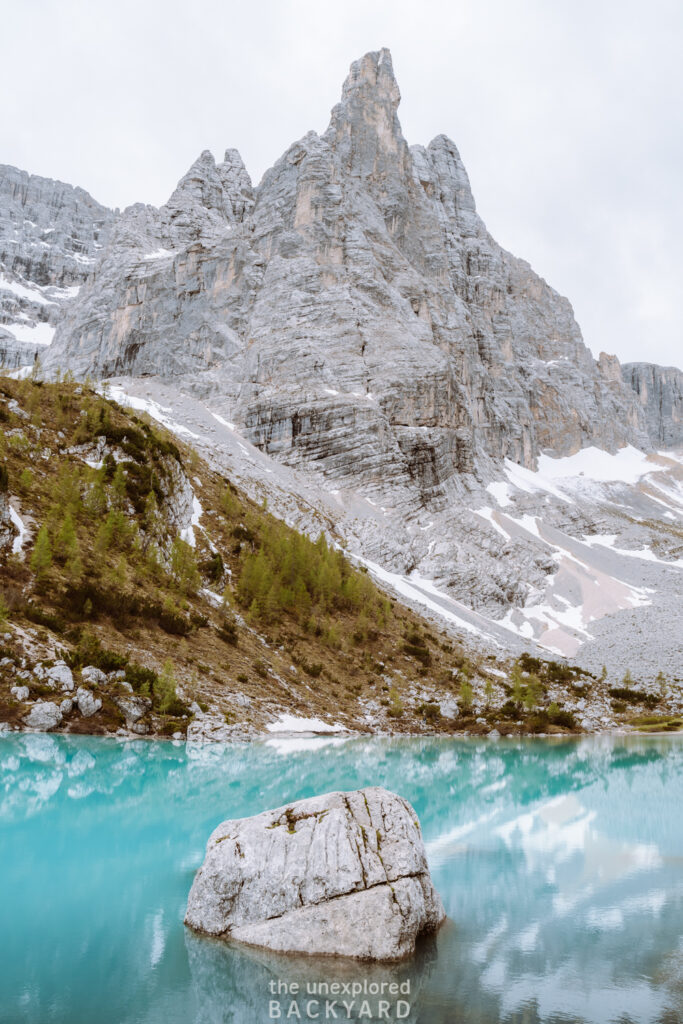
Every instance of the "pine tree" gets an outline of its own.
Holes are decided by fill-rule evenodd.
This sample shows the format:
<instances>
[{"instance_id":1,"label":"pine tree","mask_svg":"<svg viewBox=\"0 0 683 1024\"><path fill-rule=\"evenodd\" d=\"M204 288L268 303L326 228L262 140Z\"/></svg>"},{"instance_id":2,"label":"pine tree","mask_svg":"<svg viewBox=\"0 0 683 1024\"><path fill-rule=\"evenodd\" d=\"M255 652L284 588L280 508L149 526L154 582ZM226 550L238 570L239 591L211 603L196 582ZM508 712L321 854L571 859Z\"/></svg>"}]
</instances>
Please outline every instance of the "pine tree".
<instances>
[{"instance_id":1,"label":"pine tree","mask_svg":"<svg viewBox=\"0 0 683 1024\"><path fill-rule=\"evenodd\" d=\"M84 506L87 513L91 516L96 519L100 518L107 510L107 499L102 476L99 472L97 478L87 492L84 501Z\"/></svg>"},{"instance_id":2,"label":"pine tree","mask_svg":"<svg viewBox=\"0 0 683 1024\"><path fill-rule=\"evenodd\" d=\"M54 551L55 556L59 561L64 562L74 558L78 553L78 542L72 515L67 511L55 538Z\"/></svg>"},{"instance_id":3,"label":"pine tree","mask_svg":"<svg viewBox=\"0 0 683 1024\"><path fill-rule=\"evenodd\" d=\"M162 670L154 687L155 695L157 698L159 711L164 714L171 710L177 699L175 671L172 660L167 659L164 663Z\"/></svg>"},{"instance_id":4,"label":"pine tree","mask_svg":"<svg viewBox=\"0 0 683 1024\"><path fill-rule=\"evenodd\" d=\"M73 580L76 581L80 580L83 574L83 566L77 544L77 548L74 554L68 561L65 568L68 576Z\"/></svg>"},{"instance_id":5,"label":"pine tree","mask_svg":"<svg viewBox=\"0 0 683 1024\"><path fill-rule=\"evenodd\" d=\"M145 530L151 536L156 536L158 527L158 504L154 491L150 489L145 502L144 516Z\"/></svg>"},{"instance_id":6,"label":"pine tree","mask_svg":"<svg viewBox=\"0 0 683 1024\"><path fill-rule=\"evenodd\" d=\"M116 467L112 481L113 500L113 504L115 508L121 509L125 507L127 494L126 481L126 474L123 466L119 463Z\"/></svg>"},{"instance_id":7,"label":"pine tree","mask_svg":"<svg viewBox=\"0 0 683 1024\"><path fill-rule=\"evenodd\" d=\"M514 664L510 677L512 685L511 698L515 704L521 704L524 698L524 683L521 671L518 665Z\"/></svg>"},{"instance_id":8,"label":"pine tree","mask_svg":"<svg viewBox=\"0 0 683 1024\"><path fill-rule=\"evenodd\" d=\"M52 552L48 530L45 524L39 530L32 555L30 565L33 571L39 579L43 578L50 568L52 563Z\"/></svg>"},{"instance_id":9,"label":"pine tree","mask_svg":"<svg viewBox=\"0 0 683 1024\"><path fill-rule=\"evenodd\" d=\"M660 670L657 675L655 679L655 683L658 688L660 695L662 698L666 697L668 690L668 683L664 673Z\"/></svg>"},{"instance_id":10,"label":"pine tree","mask_svg":"<svg viewBox=\"0 0 683 1024\"><path fill-rule=\"evenodd\" d=\"M176 537L173 542L171 553L171 570L176 582L182 591L186 593L191 593L196 591L201 581L193 548L179 537Z\"/></svg>"},{"instance_id":11,"label":"pine tree","mask_svg":"<svg viewBox=\"0 0 683 1024\"><path fill-rule=\"evenodd\" d=\"M97 532L95 540L95 546L98 551L104 552L112 548L120 550L128 550L133 534L133 528L122 511L114 509L110 509L105 519L101 524Z\"/></svg>"},{"instance_id":12,"label":"pine tree","mask_svg":"<svg viewBox=\"0 0 683 1024\"><path fill-rule=\"evenodd\" d=\"M460 688L459 701L461 706L464 710L468 710L471 708L473 700L473 689L470 683L466 678L461 683Z\"/></svg>"}]
</instances>

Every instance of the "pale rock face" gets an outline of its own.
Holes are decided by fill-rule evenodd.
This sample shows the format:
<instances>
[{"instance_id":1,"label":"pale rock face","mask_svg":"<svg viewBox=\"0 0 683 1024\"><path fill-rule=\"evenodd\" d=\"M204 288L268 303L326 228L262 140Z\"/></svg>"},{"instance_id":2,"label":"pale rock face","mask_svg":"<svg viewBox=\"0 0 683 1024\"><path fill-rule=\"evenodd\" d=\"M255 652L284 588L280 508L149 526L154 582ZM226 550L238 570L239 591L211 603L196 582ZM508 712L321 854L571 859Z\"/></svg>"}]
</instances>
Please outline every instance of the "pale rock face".
<instances>
[{"instance_id":1,"label":"pale rock face","mask_svg":"<svg viewBox=\"0 0 683 1024\"><path fill-rule=\"evenodd\" d=\"M683 371L674 367L661 367L650 363L637 362L625 364L621 369L624 381L634 390L644 411L648 433L654 446L667 448L683 445Z\"/></svg>"},{"instance_id":2,"label":"pale rock face","mask_svg":"<svg viewBox=\"0 0 683 1024\"><path fill-rule=\"evenodd\" d=\"M24 721L28 729L34 731L47 731L59 725L62 720L62 711L55 703L43 701L38 701L32 707L27 715L25 716Z\"/></svg>"},{"instance_id":3,"label":"pale rock face","mask_svg":"<svg viewBox=\"0 0 683 1024\"><path fill-rule=\"evenodd\" d=\"M108 678L106 674L95 666L87 666L82 669L81 676L83 683L89 686L101 686L107 684Z\"/></svg>"},{"instance_id":4,"label":"pale rock face","mask_svg":"<svg viewBox=\"0 0 683 1024\"><path fill-rule=\"evenodd\" d=\"M194 930L284 952L345 956L371 960L398 960L414 952L417 935L435 930L445 917L440 898L431 884L424 846L414 810L405 800L383 789L375 787L348 793L333 793L301 801L245 819L223 822L210 837L204 862L191 888L185 920Z\"/></svg>"},{"instance_id":5,"label":"pale rock face","mask_svg":"<svg viewBox=\"0 0 683 1024\"><path fill-rule=\"evenodd\" d=\"M11 687L10 691L11 695L15 697L15 699L22 702L28 700L29 694L29 687L24 685L20 686L15 686Z\"/></svg>"},{"instance_id":6,"label":"pale rock face","mask_svg":"<svg viewBox=\"0 0 683 1024\"><path fill-rule=\"evenodd\" d=\"M25 172L7 165L0 165L0 364L8 370L32 363L35 358L42 355L65 308L91 271L108 240L115 213L98 203L82 189Z\"/></svg>"},{"instance_id":7,"label":"pale rock face","mask_svg":"<svg viewBox=\"0 0 683 1024\"><path fill-rule=\"evenodd\" d=\"M48 361L52 367L70 365L77 373L184 375L203 393L222 397L251 442L289 463L322 469L328 476L357 485L378 480L399 490L409 505L448 499L450 492L491 473L491 461L507 457L531 467L540 449L566 455L592 442L612 450L628 442L648 445L642 410L617 373L597 365L583 343L570 306L524 263L505 252L491 239L477 214L466 172L454 143L440 135L427 147L408 147L396 116L400 97L388 50L355 61L324 136L311 132L292 146L253 191L238 155L230 150L221 166L203 152L162 210L135 206L123 214L98 269L60 329Z\"/></svg>"},{"instance_id":8,"label":"pale rock face","mask_svg":"<svg viewBox=\"0 0 683 1024\"><path fill-rule=\"evenodd\" d=\"M90 717L102 708L102 702L100 698L95 697L91 691L79 686L75 696L74 702L83 717Z\"/></svg>"}]
</instances>

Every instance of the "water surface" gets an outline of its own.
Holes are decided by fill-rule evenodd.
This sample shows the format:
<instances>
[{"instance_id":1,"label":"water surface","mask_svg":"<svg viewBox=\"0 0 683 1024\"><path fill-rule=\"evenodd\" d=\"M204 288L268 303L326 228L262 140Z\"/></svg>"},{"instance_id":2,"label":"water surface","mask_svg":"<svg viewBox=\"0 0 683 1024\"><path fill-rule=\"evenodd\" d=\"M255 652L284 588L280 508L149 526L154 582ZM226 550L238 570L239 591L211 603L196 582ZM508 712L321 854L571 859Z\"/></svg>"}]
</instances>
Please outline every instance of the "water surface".
<instances>
[{"instance_id":1,"label":"water surface","mask_svg":"<svg viewBox=\"0 0 683 1024\"><path fill-rule=\"evenodd\" d=\"M424 1024L682 1024L683 1016L683 749L682 737L594 738L567 741L391 740L320 740L219 747L15 733L0 740L0 1021L15 1024L259 1024L270 1019L271 982L315 986L321 981L410 984L406 1021ZM349 789L382 783L410 800L420 816L435 882L450 918L434 940L423 943L414 961L394 968L274 956L192 936L181 924L187 895L210 831L225 817L238 817L331 789ZM377 1019L378 999L367 999L372 1018L360 1015L360 997L349 1019ZM291 997L276 997L285 1021L291 1006ZM338 1004L337 1019L348 1019Z\"/></svg>"}]
</instances>

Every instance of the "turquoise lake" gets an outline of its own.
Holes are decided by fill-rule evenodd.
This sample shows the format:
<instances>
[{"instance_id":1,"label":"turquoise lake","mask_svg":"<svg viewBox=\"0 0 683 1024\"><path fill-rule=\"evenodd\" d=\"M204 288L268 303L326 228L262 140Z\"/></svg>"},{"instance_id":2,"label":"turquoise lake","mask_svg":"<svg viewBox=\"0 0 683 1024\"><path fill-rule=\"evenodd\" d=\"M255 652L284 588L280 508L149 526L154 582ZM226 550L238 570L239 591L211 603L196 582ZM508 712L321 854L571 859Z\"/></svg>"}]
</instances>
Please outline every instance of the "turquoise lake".
<instances>
[{"instance_id":1,"label":"turquoise lake","mask_svg":"<svg viewBox=\"0 0 683 1024\"><path fill-rule=\"evenodd\" d=\"M321 982L400 983L411 988L400 1018L412 1024L682 1024L683 1015L683 737L601 737L576 740L281 740L231 747L11 733L0 738L0 1021L15 1024L259 1024L273 1019L271 981L312 987ZM279 957L193 936L182 926L186 898L210 832L223 818L244 816L319 792L381 783L410 800L420 816L434 882L450 919L410 963L384 967L317 959ZM297 1020L288 997L279 998L280 1020ZM366 1021L357 1004L350 1017L337 1005L337 1020ZM301 1020L314 1019L299 999Z\"/></svg>"}]
</instances>

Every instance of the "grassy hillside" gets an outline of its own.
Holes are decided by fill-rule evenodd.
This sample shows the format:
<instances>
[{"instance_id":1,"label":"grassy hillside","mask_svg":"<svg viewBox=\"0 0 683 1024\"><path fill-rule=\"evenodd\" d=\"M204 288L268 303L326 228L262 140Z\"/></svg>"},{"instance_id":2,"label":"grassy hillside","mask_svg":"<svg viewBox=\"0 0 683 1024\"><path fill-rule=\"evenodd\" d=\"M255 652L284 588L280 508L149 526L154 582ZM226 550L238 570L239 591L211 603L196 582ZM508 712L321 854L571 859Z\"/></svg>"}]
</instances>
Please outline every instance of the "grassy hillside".
<instances>
[{"instance_id":1,"label":"grassy hillside","mask_svg":"<svg viewBox=\"0 0 683 1024\"><path fill-rule=\"evenodd\" d=\"M125 725L119 701L133 692L151 704L141 726L153 734L185 733L196 709L211 710L227 722L260 729L283 711L333 720L360 730L383 728L399 731L510 730L563 731L574 726L570 716L549 699L549 670L517 665L507 680L493 658L474 658L440 631L392 601L321 536L315 541L300 535L254 503L189 449L145 418L130 413L85 386L68 381L54 384L0 378L0 544L0 632L4 631L0 660L0 720L20 724L35 699L61 700L44 680L45 671L58 660L66 660L80 686L82 669L90 664L118 677L87 685L103 705L91 718L72 710L60 726L70 731L110 731ZM26 682L30 696L23 701L9 693L12 686ZM9 501L25 535L10 526Z\"/></svg>"}]
</instances>

